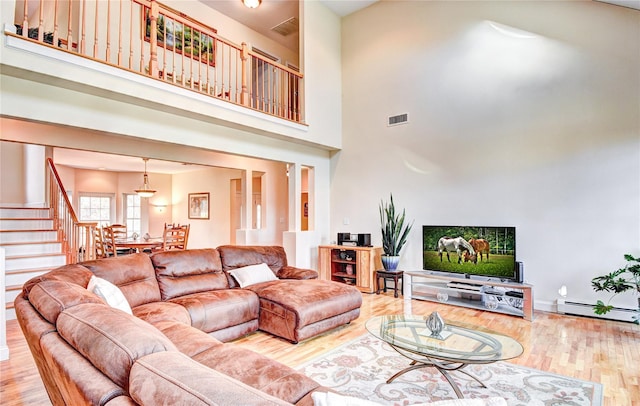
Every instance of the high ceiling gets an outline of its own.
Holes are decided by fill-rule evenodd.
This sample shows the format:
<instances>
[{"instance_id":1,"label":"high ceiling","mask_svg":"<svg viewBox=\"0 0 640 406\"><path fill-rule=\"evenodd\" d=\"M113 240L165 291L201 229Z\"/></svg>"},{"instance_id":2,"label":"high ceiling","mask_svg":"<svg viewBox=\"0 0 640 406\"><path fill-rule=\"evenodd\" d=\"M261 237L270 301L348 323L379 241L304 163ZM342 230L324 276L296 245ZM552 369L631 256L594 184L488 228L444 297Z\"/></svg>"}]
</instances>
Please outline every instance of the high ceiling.
<instances>
[{"instance_id":1,"label":"high ceiling","mask_svg":"<svg viewBox=\"0 0 640 406\"><path fill-rule=\"evenodd\" d=\"M60 148L54 148L53 158L56 165L63 165L77 169L100 170L116 172L144 172L144 161L139 157L126 156ZM147 162L147 171L151 173L174 174L187 172L202 169L203 166L152 159Z\"/></svg>"},{"instance_id":2,"label":"high ceiling","mask_svg":"<svg viewBox=\"0 0 640 406\"><path fill-rule=\"evenodd\" d=\"M241 0L199 0L208 6L233 19L292 50L298 51L299 34L297 30L289 35L283 35L273 30L274 27L286 22L290 22L292 18L299 19L299 2L295 0L263 0L260 6L255 9L250 9L244 6ZM344 16L376 2L378 0L319 0L340 16ZM225 33L220 33L223 37Z\"/></svg>"}]
</instances>

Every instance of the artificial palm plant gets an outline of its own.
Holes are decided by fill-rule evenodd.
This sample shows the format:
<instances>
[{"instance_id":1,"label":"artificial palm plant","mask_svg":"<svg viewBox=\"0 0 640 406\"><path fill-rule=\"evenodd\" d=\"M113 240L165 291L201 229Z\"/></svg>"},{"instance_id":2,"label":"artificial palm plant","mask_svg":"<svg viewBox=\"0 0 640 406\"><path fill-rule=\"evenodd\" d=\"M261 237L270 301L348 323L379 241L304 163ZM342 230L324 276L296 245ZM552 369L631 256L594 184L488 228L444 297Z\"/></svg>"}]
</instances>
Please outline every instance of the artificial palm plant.
<instances>
[{"instance_id":1,"label":"artificial palm plant","mask_svg":"<svg viewBox=\"0 0 640 406\"><path fill-rule=\"evenodd\" d=\"M614 309L609 303L612 298L621 293L631 290L640 295L640 257L637 258L629 254L623 256L628 262L626 266L606 275L600 276L592 279L592 287L597 292L602 291L613 292L613 295L607 304L599 299L594 307L594 312L599 315L605 314ZM640 324L640 318L638 315L640 312L640 297L638 297L638 309L633 321L637 324Z\"/></svg>"},{"instance_id":2,"label":"artificial palm plant","mask_svg":"<svg viewBox=\"0 0 640 406\"><path fill-rule=\"evenodd\" d=\"M405 222L405 210L403 209L401 213L396 211L392 194L390 194L390 202L381 201L379 208L382 238L382 244L384 253L383 258L383 263L386 270L394 270L397 266L401 249L405 244L414 221L409 222ZM385 259L384 257L395 257L395 260ZM391 262L390 266L387 262ZM395 268L393 264L395 261Z\"/></svg>"}]
</instances>

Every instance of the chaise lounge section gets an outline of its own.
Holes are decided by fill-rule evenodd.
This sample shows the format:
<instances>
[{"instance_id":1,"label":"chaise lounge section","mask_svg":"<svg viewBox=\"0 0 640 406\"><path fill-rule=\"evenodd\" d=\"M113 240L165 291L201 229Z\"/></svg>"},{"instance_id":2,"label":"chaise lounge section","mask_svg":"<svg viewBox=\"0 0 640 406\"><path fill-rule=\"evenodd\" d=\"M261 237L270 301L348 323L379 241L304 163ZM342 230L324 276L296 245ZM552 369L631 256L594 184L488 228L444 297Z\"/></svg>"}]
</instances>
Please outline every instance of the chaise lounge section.
<instances>
[{"instance_id":1,"label":"chaise lounge section","mask_svg":"<svg viewBox=\"0 0 640 406\"><path fill-rule=\"evenodd\" d=\"M301 270L287 266L285 253L282 247L222 246L217 248L221 257L224 271L231 275L238 269L264 262L279 279L252 284L244 287L259 296L260 306L259 329L296 343L350 322L359 317L362 300L361 294L356 294L352 286L317 279L317 273L312 270ZM230 278L229 282L232 287L238 286L237 280Z\"/></svg>"}]
</instances>

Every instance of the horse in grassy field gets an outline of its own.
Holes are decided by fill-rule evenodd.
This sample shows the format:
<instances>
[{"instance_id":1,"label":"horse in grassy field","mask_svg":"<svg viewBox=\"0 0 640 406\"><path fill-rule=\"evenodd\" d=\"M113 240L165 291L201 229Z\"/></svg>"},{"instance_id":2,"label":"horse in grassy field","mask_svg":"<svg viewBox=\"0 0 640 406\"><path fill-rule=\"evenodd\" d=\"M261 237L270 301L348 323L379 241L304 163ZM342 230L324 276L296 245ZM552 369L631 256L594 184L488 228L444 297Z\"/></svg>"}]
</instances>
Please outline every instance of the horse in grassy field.
<instances>
[{"instance_id":1,"label":"horse in grassy field","mask_svg":"<svg viewBox=\"0 0 640 406\"><path fill-rule=\"evenodd\" d=\"M483 259L483 252L486 256L486 260L489 260L490 246L488 241L484 239L470 239L469 244L473 247L477 254L479 254L480 260L481 262Z\"/></svg>"},{"instance_id":2,"label":"horse in grassy field","mask_svg":"<svg viewBox=\"0 0 640 406\"><path fill-rule=\"evenodd\" d=\"M446 236L439 239L437 247L441 263L443 259L443 252L446 252L447 258L450 263L450 259L449 252L455 251L458 256L458 263L460 264L462 261L462 252L466 251L467 252L475 256L475 252L473 247L462 237L451 238Z\"/></svg>"}]
</instances>

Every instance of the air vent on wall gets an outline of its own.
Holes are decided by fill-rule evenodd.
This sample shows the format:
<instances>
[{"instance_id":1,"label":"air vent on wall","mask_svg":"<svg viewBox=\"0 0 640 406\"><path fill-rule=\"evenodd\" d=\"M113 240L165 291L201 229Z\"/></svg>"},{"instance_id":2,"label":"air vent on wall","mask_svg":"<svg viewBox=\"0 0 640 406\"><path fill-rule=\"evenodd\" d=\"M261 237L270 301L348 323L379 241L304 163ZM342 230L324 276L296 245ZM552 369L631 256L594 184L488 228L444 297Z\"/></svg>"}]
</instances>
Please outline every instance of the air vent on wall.
<instances>
[{"instance_id":1,"label":"air vent on wall","mask_svg":"<svg viewBox=\"0 0 640 406\"><path fill-rule=\"evenodd\" d=\"M402 124L406 124L408 121L408 113L388 117L388 126L393 126Z\"/></svg>"},{"instance_id":2,"label":"air vent on wall","mask_svg":"<svg viewBox=\"0 0 640 406\"><path fill-rule=\"evenodd\" d=\"M283 22L271 28L271 30L276 32L283 36L287 36L294 33L297 33L299 28L299 23L297 17L291 17Z\"/></svg>"}]
</instances>

